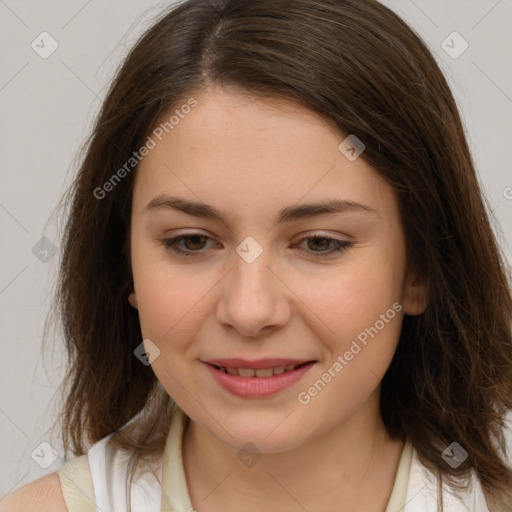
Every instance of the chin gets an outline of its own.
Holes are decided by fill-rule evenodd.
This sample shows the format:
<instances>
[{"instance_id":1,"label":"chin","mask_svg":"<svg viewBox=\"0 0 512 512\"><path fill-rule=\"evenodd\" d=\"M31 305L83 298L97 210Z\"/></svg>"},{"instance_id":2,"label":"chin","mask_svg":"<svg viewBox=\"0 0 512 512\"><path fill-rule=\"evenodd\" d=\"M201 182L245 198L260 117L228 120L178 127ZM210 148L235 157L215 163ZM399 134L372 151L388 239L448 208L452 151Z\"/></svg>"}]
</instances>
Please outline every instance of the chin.
<instances>
[{"instance_id":1,"label":"chin","mask_svg":"<svg viewBox=\"0 0 512 512\"><path fill-rule=\"evenodd\" d=\"M292 414L288 420L284 414L271 414L266 416L260 412L240 416L240 419L229 418L229 420L220 422L222 427L215 422L208 421L208 424L203 427L220 442L237 451L250 450L249 444L254 446L260 453L283 453L294 449L307 441L303 426L299 429L295 418L291 422Z\"/></svg>"}]
</instances>

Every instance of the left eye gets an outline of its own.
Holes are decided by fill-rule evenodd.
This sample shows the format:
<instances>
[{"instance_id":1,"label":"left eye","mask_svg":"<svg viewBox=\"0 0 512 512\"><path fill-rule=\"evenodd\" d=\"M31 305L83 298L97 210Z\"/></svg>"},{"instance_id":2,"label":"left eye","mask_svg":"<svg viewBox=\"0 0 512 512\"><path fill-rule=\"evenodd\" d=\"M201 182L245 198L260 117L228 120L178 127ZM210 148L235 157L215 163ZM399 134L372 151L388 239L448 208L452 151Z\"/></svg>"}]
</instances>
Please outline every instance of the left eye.
<instances>
[{"instance_id":1,"label":"left eye","mask_svg":"<svg viewBox=\"0 0 512 512\"><path fill-rule=\"evenodd\" d=\"M212 238L199 234L191 234L187 235L180 235L176 237L163 239L161 242L166 248L177 254L185 256L196 256L204 253L203 249L207 241ZM337 252L342 252L348 249L354 243L321 236L310 236L302 239L300 243L306 242L309 247L314 246L321 250L315 250L307 251L309 256L317 258L325 257ZM185 245L185 250L177 246L182 241Z\"/></svg>"},{"instance_id":2,"label":"left eye","mask_svg":"<svg viewBox=\"0 0 512 512\"><path fill-rule=\"evenodd\" d=\"M354 243L350 242L321 236L313 236L302 239L301 242L306 242L309 247L314 246L318 247L325 250L319 250L321 251L314 250L311 252L311 256L319 258L324 257L331 255L336 252L342 252L348 249Z\"/></svg>"}]
</instances>

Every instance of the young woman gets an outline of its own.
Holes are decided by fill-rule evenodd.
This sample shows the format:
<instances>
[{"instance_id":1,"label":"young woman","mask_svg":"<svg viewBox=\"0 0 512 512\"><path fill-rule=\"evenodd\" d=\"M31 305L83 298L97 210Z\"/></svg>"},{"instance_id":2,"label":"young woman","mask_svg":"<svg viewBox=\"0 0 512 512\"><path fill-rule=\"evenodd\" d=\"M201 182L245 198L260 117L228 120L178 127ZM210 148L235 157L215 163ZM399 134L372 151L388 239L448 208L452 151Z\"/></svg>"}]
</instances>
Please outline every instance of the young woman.
<instances>
[{"instance_id":1,"label":"young woman","mask_svg":"<svg viewBox=\"0 0 512 512\"><path fill-rule=\"evenodd\" d=\"M70 194L58 299L70 364L62 422L65 447L77 456L52 474L16 491L0 505L0 510L52 510L120 512L269 510L371 512L512 511L512 358L510 281L492 230L454 99L440 70L424 43L394 13L374 0L188 0L164 15L138 42L121 67L106 98L81 167Z\"/></svg>"}]
</instances>

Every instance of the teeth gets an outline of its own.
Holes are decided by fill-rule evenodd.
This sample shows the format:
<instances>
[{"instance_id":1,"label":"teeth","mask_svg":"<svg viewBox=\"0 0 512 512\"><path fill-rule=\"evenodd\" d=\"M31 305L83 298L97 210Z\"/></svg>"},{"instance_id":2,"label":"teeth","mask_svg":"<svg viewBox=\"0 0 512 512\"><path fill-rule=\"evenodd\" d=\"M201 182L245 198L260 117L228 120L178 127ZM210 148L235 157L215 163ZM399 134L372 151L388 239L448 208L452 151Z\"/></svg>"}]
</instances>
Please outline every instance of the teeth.
<instances>
[{"instance_id":1,"label":"teeth","mask_svg":"<svg viewBox=\"0 0 512 512\"><path fill-rule=\"evenodd\" d=\"M239 371L238 372L241 377L254 377L255 375L255 370L253 369L245 369L241 368L237 370Z\"/></svg>"},{"instance_id":2,"label":"teeth","mask_svg":"<svg viewBox=\"0 0 512 512\"><path fill-rule=\"evenodd\" d=\"M271 368L267 368L269 369L257 369L255 372L256 377L269 377L273 375L273 369Z\"/></svg>"},{"instance_id":3,"label":"teeth","mask_svg":"<svg viewBox=\"0 0 512 512\"><path fill-rule=\"evenodd\" d=\"M270 377L274 375L280 375L286 371L290 371L295 369L300 365L292 365L294 364L283 367L278 367L263 369L258 369L232 368L220 367L219 370L225 373L236 376L240 376L245 378L252 377L262 377L260 378Z\"/></svg>"}]
</instances>

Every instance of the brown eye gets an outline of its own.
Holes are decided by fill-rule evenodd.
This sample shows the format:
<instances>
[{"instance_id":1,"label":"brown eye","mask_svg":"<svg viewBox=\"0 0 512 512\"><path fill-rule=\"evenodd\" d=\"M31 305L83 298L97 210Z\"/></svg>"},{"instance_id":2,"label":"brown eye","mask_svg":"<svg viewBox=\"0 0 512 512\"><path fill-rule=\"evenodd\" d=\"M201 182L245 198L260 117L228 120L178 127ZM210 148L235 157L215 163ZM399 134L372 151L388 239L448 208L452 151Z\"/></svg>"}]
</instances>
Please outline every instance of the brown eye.
<instances>
[{"instance_id":1,"label":"brown eye","mask_svg":"<svg viewBox=\"0 0 512 512\"><path fill-rule=\"evenodd\" d=\"M197 250L203 248L204 244L205 241L208 237L201 235L192 235L188 236L183 236L182 239L185 243L186 248L192 250Z\"/></svg>"},{"instance_id":2,"label":"brown eye","mask_svg":"<svg viewBox=\"0 0 512 512\"><path fill-rule=\"evenodd\" d=\"M191 256L203 254L205 245L210 238L204 235L198 234L192 234L188 235L182 235L172 238L163 239L161 242L166 248L178 254L186 256ZM182 248L178 247L179 243L183 243Z\"/></svg>"},{"instance_id":3,"label":"brown eye","mask_svg":"<svg viewBox=\"0 0 512 512\"><path fill-rule=\"evenodd\" d=\"M331 248L330 247L331 242L334 242L334 240L323 237L314 237L306 239L308 247L313 249L314 250L316 249L321 251L327 249Z\"/></svg>"},{"instance_id":4,"label":"brown eye","mask_svg":"<svg viewBox=\"0 0 512 512\"><path fill-rule=\"evenodd\" d=\"M306 241L308 255L309 255L315 258L320 258L330 256L337 252L343 252L353 245L353 242L344 241L322 236L315 236L302 239L301 243Z\"/></svg>"}]
</instances>

